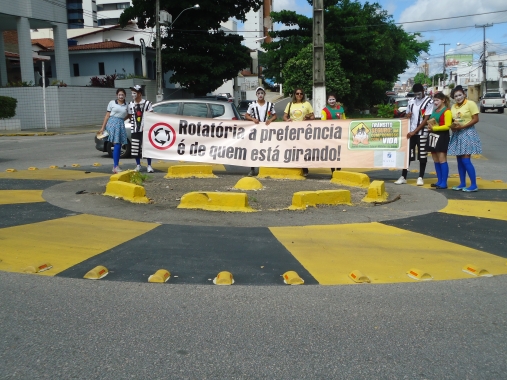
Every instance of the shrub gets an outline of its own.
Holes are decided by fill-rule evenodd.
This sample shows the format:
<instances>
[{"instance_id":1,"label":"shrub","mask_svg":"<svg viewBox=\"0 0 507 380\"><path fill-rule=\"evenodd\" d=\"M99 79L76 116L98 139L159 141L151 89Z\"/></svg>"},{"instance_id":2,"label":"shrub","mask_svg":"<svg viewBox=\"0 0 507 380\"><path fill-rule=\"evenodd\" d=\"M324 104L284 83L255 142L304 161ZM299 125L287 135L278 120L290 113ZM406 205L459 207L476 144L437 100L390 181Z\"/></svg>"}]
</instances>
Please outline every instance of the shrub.
<instances>
[{"instance_id":1,"label":"shrub","mask_svg":"<svg viewBox=\"0 0 507 380\"><path fill-rule=\"evenodd\" d=\"M114 88L114 82L116 78L116 74L111 74L113 75L108 75L104 77L97 77L97 76L90 78L91 86L94 87L105 87Z\"/></svg>"},{"instance_id":2,"label":"shrub","mask_svg":"<svg viewBox=\"0 0 507 380\"><path fill-rule=\"evenodd\" d=\"M16 113L17 99L10 97L4 96L0 96L0 119L4 119L11 118L16 115Z\"/></svg>"},{"instance_id":3,"label":"shrub","mask_svg":"<svg viewBox=\"0 0 507 380\"><path fill-rule=\"evenodd\" d=\"M386 104L381 104L377 106L378 112L377 116L380 118L394 118L394 105Z\"/></svg>"}]
</instances>

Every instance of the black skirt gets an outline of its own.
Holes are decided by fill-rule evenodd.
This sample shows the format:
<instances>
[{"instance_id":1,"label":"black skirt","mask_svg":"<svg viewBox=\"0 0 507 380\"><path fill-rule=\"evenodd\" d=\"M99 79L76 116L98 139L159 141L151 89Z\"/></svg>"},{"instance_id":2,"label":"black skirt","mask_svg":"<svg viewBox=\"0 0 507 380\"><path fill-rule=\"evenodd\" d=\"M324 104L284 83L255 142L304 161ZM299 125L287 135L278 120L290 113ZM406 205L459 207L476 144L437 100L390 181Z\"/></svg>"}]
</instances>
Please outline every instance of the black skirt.
<instances>
[{"instance_id":1,"label":"black skirt","mask_svg":"<svg viewBox=\"0 0 507 380\"><path fill-rule=\"evenodd\" d=\"M430 132L428 136L427 145L427 150L430 152L447 152L450 139L450 135L449 131L443 131L439 132Z\"/></svg>"}]
</instances>

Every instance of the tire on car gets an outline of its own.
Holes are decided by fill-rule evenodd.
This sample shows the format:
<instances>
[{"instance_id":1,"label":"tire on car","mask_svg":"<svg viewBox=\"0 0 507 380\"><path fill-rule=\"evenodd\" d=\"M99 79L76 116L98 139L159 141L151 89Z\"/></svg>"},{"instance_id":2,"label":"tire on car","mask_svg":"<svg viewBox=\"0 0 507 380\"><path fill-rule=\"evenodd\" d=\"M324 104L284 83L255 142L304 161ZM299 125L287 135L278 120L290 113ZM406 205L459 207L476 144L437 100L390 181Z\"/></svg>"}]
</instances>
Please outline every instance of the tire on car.
<instances>
[{"instance_id":1,"label":"tire on car","mask_svg":"<svg viewBox=\"0 0 507 380\"><path fill-rule=\"evenodd\" d=\"M121 159L130 157L131 151L131 143L129 139L128 142L129 143L122 145L121 149L120 158ZM112 158L113 156L113 151L114 147L113 144L112 144L108 142L107 145L107 150L108 156Z\"/></svg>"}]
</instances>

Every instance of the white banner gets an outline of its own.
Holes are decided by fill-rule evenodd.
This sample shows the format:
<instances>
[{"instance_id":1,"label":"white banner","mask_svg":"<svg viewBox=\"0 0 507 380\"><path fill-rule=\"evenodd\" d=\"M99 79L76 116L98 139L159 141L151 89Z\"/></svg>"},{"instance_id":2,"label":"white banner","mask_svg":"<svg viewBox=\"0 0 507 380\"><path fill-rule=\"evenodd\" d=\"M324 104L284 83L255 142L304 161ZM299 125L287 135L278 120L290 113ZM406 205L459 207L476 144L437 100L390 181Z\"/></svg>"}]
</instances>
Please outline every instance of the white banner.
<instances>
[{"instance_id":1,"label":"white banner","mask_svg":"<svg viewBox=\"0 0 507 380\"><path fill-rule=\"evenodd\" d=\"M249 167L342 168L408 168L408 142L406 138L408 123L406 119L396 119L319 120L300 122L274 122L267 126L263 123L257 124L248 121L205 119L153 113L146 113L145 117L143 143L143 156L156 159L232 165Z\"/></svg>"}]
</instances>

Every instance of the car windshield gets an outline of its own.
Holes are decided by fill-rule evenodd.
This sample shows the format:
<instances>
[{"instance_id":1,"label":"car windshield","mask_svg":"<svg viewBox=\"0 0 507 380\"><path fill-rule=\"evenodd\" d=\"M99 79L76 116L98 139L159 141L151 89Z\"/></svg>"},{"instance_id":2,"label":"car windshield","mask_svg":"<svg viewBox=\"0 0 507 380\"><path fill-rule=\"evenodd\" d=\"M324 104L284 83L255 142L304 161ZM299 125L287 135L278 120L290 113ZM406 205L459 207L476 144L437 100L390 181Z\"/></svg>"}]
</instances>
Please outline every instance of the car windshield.
<instances>
[{"instance_id":1,"label":"car windshield","mask_svg":"<svg viewBox=\"0 0 507 380\"><path fill-rule=\"evenodd\" d=\"M238 108L241 109L248 109L249 106L252 101L248 100L244 101L241 101Z\"/></svg>"},{"instance_id":2,"label":"car windshield","mask_svg":"<svg viewBox=\"0 0 507 380\"><path fill-rule=\"evenodd\" d=\"M408 99L404 99L402 100L397 100L396 103L398 107L406 107L408 104Z\"/></svg>"},{"instance_id":3,"label":"car windshield","mask_svg":"<svg viewBox=\"0 0 507 380\"><path fill-rule=\"evenodd\" d=\"M484 96L484 98L501 98L501 96L499 92L493 92L491 93L486 93Z\"/></svg>"}]
</instances>

